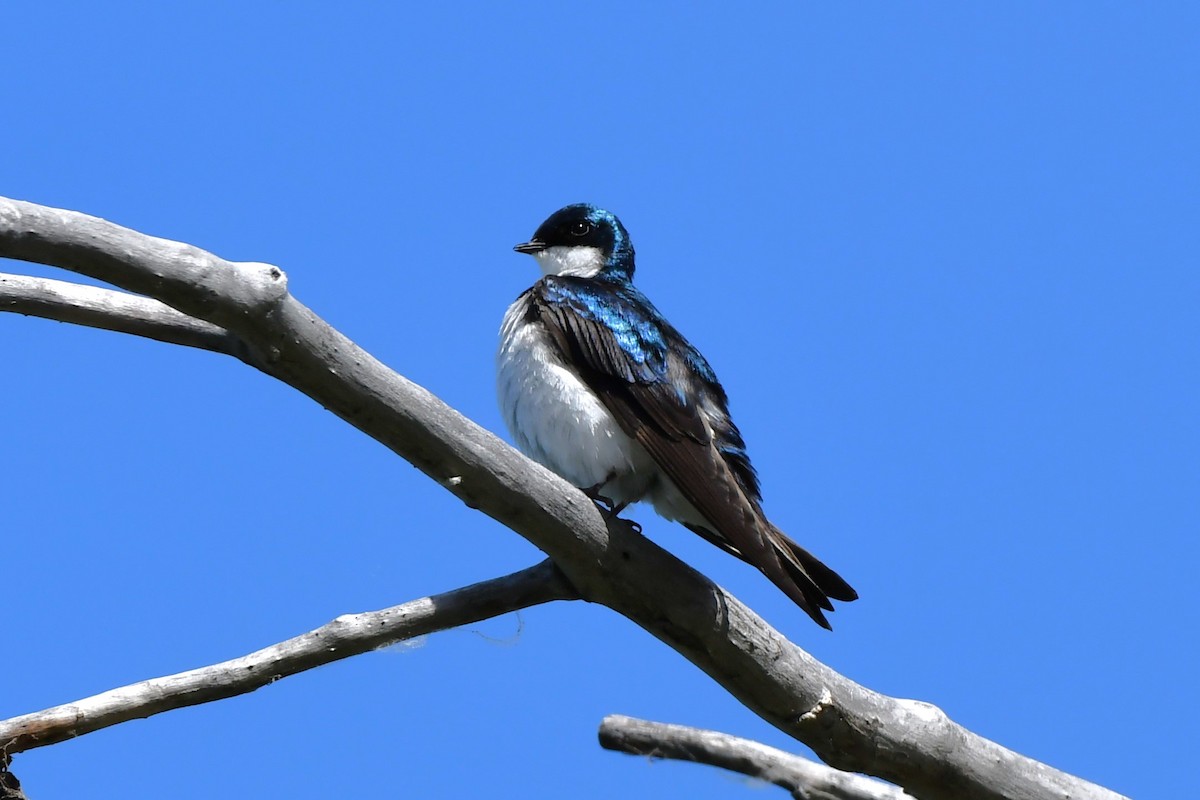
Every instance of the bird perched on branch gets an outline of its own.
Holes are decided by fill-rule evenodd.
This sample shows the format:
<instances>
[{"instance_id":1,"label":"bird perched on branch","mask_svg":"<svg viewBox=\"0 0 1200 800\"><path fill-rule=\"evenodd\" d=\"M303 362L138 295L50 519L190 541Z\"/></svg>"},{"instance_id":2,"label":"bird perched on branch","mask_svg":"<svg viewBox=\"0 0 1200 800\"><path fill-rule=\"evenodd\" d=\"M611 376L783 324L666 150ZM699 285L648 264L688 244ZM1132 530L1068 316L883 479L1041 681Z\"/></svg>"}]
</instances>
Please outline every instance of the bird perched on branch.
<instances>
[{"instance_id":1,"label":"bird perched on branch","mask_svg":"<svg viewBox=\"0 0 1200 800\"><path fill-rule=\"evenodd\" d=\"M536 259L544 276L518 298L505 314L497 358L499 400L506 423L521 451L586 492L614 515L633 502L648 501L662 517L679 522L717 546L756 567L821 626L830 627L822 611L833 611L831 600L853 601L858 594L837 574L778 530L762 512L760 486L739 431L729 416L727 395L708 363L632 283L635 266L634 250L627 232L615 215L587 203L562 207L541 224L531 240L513 248Z\"/></svg>"}]
</instances>

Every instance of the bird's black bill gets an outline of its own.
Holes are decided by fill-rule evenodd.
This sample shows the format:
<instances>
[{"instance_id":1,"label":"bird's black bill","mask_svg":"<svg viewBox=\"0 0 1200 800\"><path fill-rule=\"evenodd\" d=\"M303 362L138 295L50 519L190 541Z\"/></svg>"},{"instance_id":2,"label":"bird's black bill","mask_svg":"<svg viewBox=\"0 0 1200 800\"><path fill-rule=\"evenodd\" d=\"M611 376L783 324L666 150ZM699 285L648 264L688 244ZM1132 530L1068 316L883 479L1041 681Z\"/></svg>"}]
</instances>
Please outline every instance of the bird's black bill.
<instances>
[{"instance_id":1,"label":"bird's black bill","mask_svg":"<svg viewBox=\"0 0 1200 800\"><path fill-rule=\"evenodd\" d=\"M513 249L518 253L531 254L537 253L547 249L547 245L539 240L534 240L524 243L515 245Z\"/></svg>"}]
</instances>

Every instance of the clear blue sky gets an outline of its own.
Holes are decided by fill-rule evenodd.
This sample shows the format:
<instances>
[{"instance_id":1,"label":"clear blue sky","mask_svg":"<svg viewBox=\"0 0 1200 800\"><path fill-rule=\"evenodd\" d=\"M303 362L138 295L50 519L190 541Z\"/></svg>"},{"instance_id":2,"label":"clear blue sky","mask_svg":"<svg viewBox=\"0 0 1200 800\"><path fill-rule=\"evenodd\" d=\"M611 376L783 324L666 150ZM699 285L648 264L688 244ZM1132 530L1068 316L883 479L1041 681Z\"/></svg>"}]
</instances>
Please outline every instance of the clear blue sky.
<instances>
[{"instance_id":1,"label":"clear blue sky","mask_svg":"<svg viewBox=\"0 0 1200 800\"><path fill-rule=\"evenodd\" d=\"M1173 797L1194 781L1200 509L1200 264L1200 11L1191 3L763 5L752 14L687 4L495 5L162 4L43 3L7 5L0 194L91 213L235 258L281 265L296 296L384 361L490 429L503 430L492 388L496 331L504 309L536 276L533 262L509 250L561 204L585 200L608 206L628 225L639 254L638 283L710 359L729 391L775 521L847 575L863 598L834 615L835 633L818 630L761 576L679 528L638 510L648 534L738 595L826 663L876 690L937 703L959 722L1018 751L1140 798ZM5 717L248 652L350 612L379 608L531 565L539 553L304 397L228 358L45 321L0 315L5 364L0 394L5 602L0 714ZM793 747L673 652L607 610L578 603L541 608L296 676L246 697L136 722L18 757L14 767L34 798L211 798L215 785L239 797L755 797L715 769L641 761L599 750L594 731L608 712L708 727Z\"/></svg>"}]
</instances>

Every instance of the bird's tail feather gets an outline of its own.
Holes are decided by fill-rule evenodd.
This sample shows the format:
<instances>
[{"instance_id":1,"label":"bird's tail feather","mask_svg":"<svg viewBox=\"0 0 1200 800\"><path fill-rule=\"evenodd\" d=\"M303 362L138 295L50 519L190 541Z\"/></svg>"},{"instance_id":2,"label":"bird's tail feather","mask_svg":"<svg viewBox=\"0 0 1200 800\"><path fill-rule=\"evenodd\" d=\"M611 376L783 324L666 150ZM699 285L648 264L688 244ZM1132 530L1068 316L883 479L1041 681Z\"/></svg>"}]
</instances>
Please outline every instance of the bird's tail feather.
<instances>
[{"instance_id":1,"label":"bird's tail feather","mask_svg":"<svg viewBox=\"0 0 1200 800\"><path fill-rule=\"evenodd\" d=\"M784 574L775 569L763 570L769 578L821 626L830 630L831 626L822 611L834 611L831 599L848 602L858 598L857 592L838 574L806 550L798 545L772 524L763 520L769 532L768 538Z\"/></svg>"},{"instance_id":2,"label":"bird's tail feather","mask_svg":"<svg viewBox=\"0 0 1200 800\"><path fill-rule=\"evenodd\" d=\"M858 599L858 593L841 576L772 525L775 541L785 546L790 554L790 559L785 553L784 562L791 572L798 567L828 597L838 601L849 602Z\"/></svg>"},{"instance_id":3,"label":"bird's tail feather","mask_svg":"<svg viewBox=\"0 0 1200 800\"><path fill-rule=\"evenodd\" d=\"M858 594L842 577L763 518L760 530L766 530L769 549L762 551L760 556L754 560L749 559L723 537L701 526L688 524L688 528L727 552L755 566L816 622L827 629L832 628L821 610L834 611L831 599L846 602L857 600Z\"/></svg>"}]
</instances>

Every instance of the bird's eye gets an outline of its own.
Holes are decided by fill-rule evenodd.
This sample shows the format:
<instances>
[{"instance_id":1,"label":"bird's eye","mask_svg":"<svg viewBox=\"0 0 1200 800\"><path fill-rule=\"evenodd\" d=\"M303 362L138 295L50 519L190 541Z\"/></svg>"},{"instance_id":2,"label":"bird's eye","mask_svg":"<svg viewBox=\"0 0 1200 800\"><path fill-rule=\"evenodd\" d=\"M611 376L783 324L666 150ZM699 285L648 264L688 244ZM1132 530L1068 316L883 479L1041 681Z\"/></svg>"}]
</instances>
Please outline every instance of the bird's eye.
<instances>
[{"instance_id":1,"label":"bird's eye","mask_svg":"<svg viewBox=\"0 0 1200 800\"><path fill-rule=\"evenodd\" d=\"M572 224L569 229L569 233L574 236L581 237L586 235L591 232L592 226L589 222L580 220L573 223Z\"/></svg>"}]
</instances>

